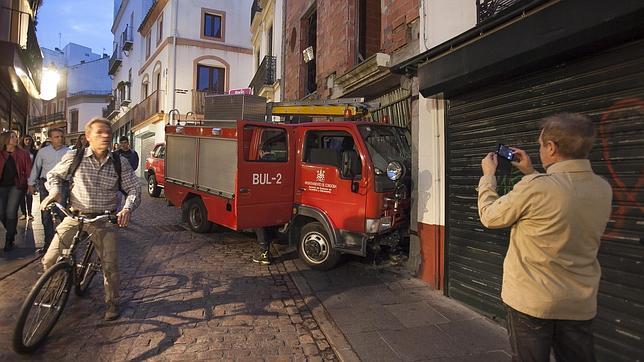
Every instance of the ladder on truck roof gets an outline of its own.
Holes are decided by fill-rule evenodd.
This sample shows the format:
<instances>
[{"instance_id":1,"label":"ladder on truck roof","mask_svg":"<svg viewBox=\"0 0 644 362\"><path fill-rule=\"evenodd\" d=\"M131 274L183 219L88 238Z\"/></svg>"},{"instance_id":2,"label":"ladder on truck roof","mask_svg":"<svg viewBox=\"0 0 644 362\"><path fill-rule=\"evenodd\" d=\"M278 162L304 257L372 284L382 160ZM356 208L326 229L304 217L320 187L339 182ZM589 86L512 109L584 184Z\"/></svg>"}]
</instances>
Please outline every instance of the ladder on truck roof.
<instances>
[{"instance_id":1,"label":"ladder on truck roof","mask_svg":"<svg viewBox=\"0 0 644 362\"><path fill-rule=\"evenodd\" d=\"M342 117L349 118L357 116L365 117L369 112L369 109L375 107L376 105L364 102L364 98L341 98L337 99L319 100L305 101L283 102L269 102L267 105L267 112L268 116L301 116L324 117Z\"/></svg>"}]
</instances>

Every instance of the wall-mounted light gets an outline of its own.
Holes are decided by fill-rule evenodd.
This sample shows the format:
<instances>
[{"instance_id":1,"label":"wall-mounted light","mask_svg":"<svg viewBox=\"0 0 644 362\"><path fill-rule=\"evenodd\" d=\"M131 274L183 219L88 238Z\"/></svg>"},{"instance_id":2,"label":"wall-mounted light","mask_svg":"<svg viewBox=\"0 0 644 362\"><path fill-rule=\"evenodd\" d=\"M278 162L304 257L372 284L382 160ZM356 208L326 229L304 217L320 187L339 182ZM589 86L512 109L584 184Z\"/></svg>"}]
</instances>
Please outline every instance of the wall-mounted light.
<instances>
[{"instance_id":1,"label":"wall-mounted light","mask_svg":"<svg viewBox=\"0 0 644 362\"><path fill-rule=\"evenodd\" d=\"M42 71L41 86L40 88L41 90L40 98L43 100L50 100L56 97L57 93L57 87L60 80L60 75L55 68L51 68L43 67Z\"/></svg>"}]
</instances>

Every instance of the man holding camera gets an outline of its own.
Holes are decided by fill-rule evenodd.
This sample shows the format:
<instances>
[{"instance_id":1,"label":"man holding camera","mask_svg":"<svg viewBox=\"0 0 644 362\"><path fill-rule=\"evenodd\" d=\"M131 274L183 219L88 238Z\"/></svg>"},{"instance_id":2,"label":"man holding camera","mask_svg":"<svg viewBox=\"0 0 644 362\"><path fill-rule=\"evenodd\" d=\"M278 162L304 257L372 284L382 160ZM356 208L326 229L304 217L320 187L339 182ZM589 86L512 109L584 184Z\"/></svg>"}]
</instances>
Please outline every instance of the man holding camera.
<instances>
[{"instance_id":1,"label":"man holding camera","mask_svg":"<svg viewBox=\"0 0 644 362\"><path fill-rule=\"evenodd\" d=\"M536 173L526 151L513 147L514 158L511 163L525 175L508 194L500 197L496 191L497 154L491 152L481 162L483 172L478 189L478 209L482 224L489 228L512 227L508 251L505 258L501 297L507 308L507 324L514 360L527 361L548 361L551 349L559 361L576 360L595 361L592 329L591 325L597 311L597 294L601 272L597 257L600 241L611 212L612 192L609 183L593 172L588 156L595 140L595 127L586 116L564 113L544 118L539 139L541 161L547 173Z\"/></svg>"}]
</instances>

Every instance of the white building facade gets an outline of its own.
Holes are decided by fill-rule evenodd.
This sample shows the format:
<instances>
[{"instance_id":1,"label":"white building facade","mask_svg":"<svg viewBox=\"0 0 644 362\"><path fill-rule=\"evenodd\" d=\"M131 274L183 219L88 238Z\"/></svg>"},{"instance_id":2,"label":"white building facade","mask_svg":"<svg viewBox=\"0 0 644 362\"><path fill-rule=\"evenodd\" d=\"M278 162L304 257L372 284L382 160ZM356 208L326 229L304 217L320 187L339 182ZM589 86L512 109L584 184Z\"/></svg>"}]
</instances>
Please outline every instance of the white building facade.
<instances>
[{"instance_id":1,"label":"white building facade","mask_svg":"<svg viewBox=\"0 0 644 362\"><path fill-rule=\"evenodd\" d=\"M91 48L70 42L62 49L57 48L53 49L41 48L43 55L43 66L56 71L60 77L56 97L48 101L43 101L43 115L32 118L29 131L37 140L44 141L47 137L47 131L51 128L63 128L66 132L66 142L71 145L83 131L85 125L91 118L100 116L108 103L111 92L111 80L107 74L109 57L105 54L101 55L92 52Z\"/></svg>"},{"instance_id":2,"label":"white building facade","mask_svg":"<svg viewBox=\"0 0 644 362\"><path fill-rule=\"evenodd\" d=\"M250 85L255 95L266 97L268 101L272 101L279 102L282 98L282 58L284 7L284 0L255 0L252 5L251 10L251 25L253 56L253 63L254 75Z\"/></svg>"},{"instance_id":3,"label":"white building facade","mask_svg":"<svg viewBox=\"0 0 644 362\"><path fill-rule=\"evenodd\" d=\"M143 163L155 144L165 141L164 127L169 118L182 119L196 117L203 113L203 97L207 94L226 93L231 89L248 87L253 75L253 59L249 26L251 1L160 0L155 2L136 0L115 1L116 13L112 31L115 36L115 47L109 67L115 99L106 113L107 117L114 120L115 137L122 135L129 135ZM143 173L141 166L137 172Z\"/></svg>"}]
</instances>

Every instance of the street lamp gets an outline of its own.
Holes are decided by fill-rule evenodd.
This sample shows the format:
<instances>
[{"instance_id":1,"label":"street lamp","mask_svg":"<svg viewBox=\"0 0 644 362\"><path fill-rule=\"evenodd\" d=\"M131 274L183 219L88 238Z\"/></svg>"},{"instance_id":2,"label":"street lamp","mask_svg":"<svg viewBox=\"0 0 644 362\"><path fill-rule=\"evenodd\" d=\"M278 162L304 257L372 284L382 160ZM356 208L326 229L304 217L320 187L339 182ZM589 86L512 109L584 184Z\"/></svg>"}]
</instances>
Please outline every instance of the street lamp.
<instances>
[{"instance_id":1,"label":"street lamp","mask_svg":"<svg viewBox=\"0 0 644 362\"><path fill-rule=\"evenodd\" d=\"M60 75L56 69L54 68L43 67L42 72L41 87L41 91L40 98L47 101L52 99L56 97L57 93L57 89L58 83L60 79Z\"/></svg>"}]
</instances>

